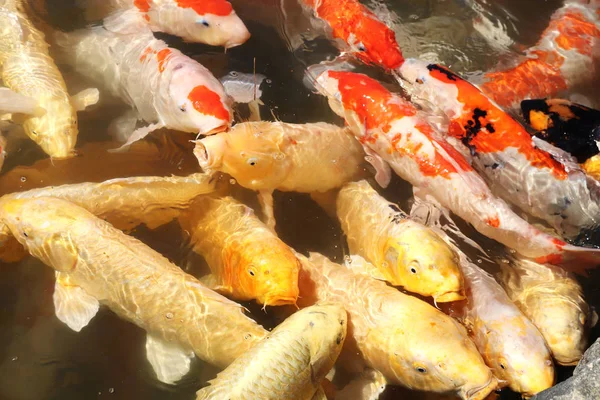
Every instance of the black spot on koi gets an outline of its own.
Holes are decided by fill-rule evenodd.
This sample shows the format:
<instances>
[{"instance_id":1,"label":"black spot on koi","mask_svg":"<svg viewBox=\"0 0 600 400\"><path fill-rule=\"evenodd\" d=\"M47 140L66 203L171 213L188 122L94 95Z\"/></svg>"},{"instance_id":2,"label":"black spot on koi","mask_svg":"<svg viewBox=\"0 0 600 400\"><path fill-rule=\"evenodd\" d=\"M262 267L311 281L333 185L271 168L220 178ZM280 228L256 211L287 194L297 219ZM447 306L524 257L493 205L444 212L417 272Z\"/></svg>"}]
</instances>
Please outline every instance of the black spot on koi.
<instances>
[{"instance_id":1,"label":"black spot on koi","mask_svg":"<svg viewBox=\"0 0 600 400\"><path fill-rule=\"evenodd\" d=\"M459 76L448 69L444 67L437 64L430 64L427 66L427 70L432 71L436 70L445 75L448 79L452 81L457 81L462 79Z\"/></svg>"}]
</instances>

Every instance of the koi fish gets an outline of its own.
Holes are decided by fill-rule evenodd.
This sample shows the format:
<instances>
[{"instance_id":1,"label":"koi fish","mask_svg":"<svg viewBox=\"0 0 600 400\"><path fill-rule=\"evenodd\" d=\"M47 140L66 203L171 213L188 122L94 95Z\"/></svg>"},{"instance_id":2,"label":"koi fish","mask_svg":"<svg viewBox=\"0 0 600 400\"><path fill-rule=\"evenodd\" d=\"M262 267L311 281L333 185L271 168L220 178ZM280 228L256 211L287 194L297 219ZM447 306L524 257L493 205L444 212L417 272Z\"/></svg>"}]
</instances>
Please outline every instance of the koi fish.
<instances>
[{"instance_id":1,"label":"koi fish","mask_svg":"<svg viewBox=\"0 0 600 400\"><path fill-rule=\"evenodd\" d=\"M193 251L202 255L206 260L213 274L203 280L210 287L216 291L240 301L255 300L260 304L271 306L287 304L295 304L298 297L298 279L299 263L290 248L254 215L252 209L230 197L217 198L209 196L204 196L196 199L188 210L180 216L179 222L183 230L189 234Z\"/></svg>"},{"instance_id":2,"label":"koi fish","mask_svg":"<svg viewBox=\"0 0 600 400\"><path fill-rule=\"evenodd\" d=\"M242 21L237 15L230 2L223 0L99 0L85 2L87 20L106 18L109 14L122 12L126 14L124 27L131 29L131 25L146 25L154 31L163 32L180 37L186 41L204 43L210 45L231 48L242 44L250 38L250 34Z\"/></svg>"},{"instance_id":3,"label":"koi fish","mask_svg":"<svg viewBox=\"0 0 600 400\"><path fill-rule=\"evenodd\" d=\"M376 269L370 272L373 277L389 282L395 286L402 286L407 290L425 296L432 296L436 302L449 302L463 299L463 277L458 262L458 256L437 234L427 227L413 220L396 206L379 195L366 180L346 184L337 195L337 215L348 242L350 253L360 255L374 265Z\"/></svg>"},{"instance_id":4,"label":"koi fish","mask_svg":"<svg viewBox=\"0 0 600 400\"><path fill-rule=\"evenodd\" d=\"M538 131L535 136L571 154L589 175L600 180L600 111L562 99L533 99L521 101L521 111L526 122L534 129Z\"/></svg>"},{"instance_id":5,"label":"koi fish","mask_svg":"<svg viewBox=\"0 0 600 400\"><path fill-rule=\"evenodd\" d=\"M497 381L468 337L464 328L459 323L427 303L392 288L360 271L358 263L353 260L350 269L330 261L320 254L311 253L310 259L298 254L302 266L299 283L300 289L299 306L304 307L320 302L330 302L343 304L348 314L348 336L345 343L343 353L354 358L351 363L343 362L344 367L360 369L369 368L377 372L374 376L386 384L401 385L414 389L442 393L454 393L466 400L482 400L497 387Z\"/></svg>"},{"instance_id":6,"label":"koi fish","mask_svg":"<svg viewBox=\"0 0 600 400\"><path fill-rule=\"evenodd\" d=\"M364 75L347 72L327 71L317 78L321 93L329 97L329 103L335 113L345 118L356 136L361 142L375 151L401 177L423 192L431 194L440 204L471 224L481 233L509 247L526 256L553 263L565 263L574 259L584 258L592 264L599 251L570 245L559 239L542 232L516 215L504 201L495 197L485 182L473 169L467 160L446 141L442 138L413 105L396 95L391 93L376 81Z\"/></svg>"},{"instance_id":7,"label":"koi fish","mask_svg":"<svg viewBox=\"0 0 600 400\"><path fill-rule=\"evenodd\" d=\"M265 75L253 73L253 74L230 71L227 75L223 76L220 80L227 94L237 103L243 103L247 104L250 111L250 121L261 121L260 108L259 106L264 104L261 100L262 93L261 86L264 81L270 82Z\"/></svg>"},{"instance_id":8,"label":"koi fish","mask_svg":"<svg viewBox=\"0 0 600 400\"><path fill-rule=\"evenodd\" d=\"M0 34L0 59L1 79L6 87L0 90L0 114L10 114L3 119L9 118L14 122L22 123L26 135L35 142L52 158L65 158L72 157L78 134L77 119L76 112L96 103L99 95L97 89L87 89L73 97L69 96L64 80L54 61L48 54L48 47L43 34L34 24L30 18L28 1L20 0L3 0L0 5L0 24L3 28Z\"/></svg>"},{"instance_id":9,"label":"koi fish","mask_svg":"<svg viewBox=\"0 0 600 400\"><path fill-rule=\"evenodd\" d=\"M229 127L232 115L228 99L220 82L205 68L199 63L175 49L168 47L166 43L156 39L149 30L127 35L109 31L102 26L98 26L69 33L56 32L54 36L61 59L83 75L103 86L109 92L134 108L124 116L118 136L127 137L126 146L156 130L165 127L176 130L204 134L211 134ZM150 124L134 131L138 117Z\"/></svg>"},{"instance_id":10,"label":"koi fish","mask_svg":"<svg viewBox=\"0 0 600 400\"><path fill-rule=\"evenodd\" d=\"M540 264L524 259L516 259L509 264L501 264L503 270L499 276L499 280L512 300L538 328L545 339L557 363L561 365L576 365L587 348L589 330L597 321L597 315L591 311L584 298L582 287L571 274L555 266L544 264Z\"/></svg>"},{"instance_id":11,"label":"koi fish","mask_svg":"<svg viewBox=\"0 0 600 400\"><path fill-rule=\"evenodd\" d=\"M600 5L595 2L584 4L580 1L567 1L553 14L549 24L537 44L527 51L525 59L514 67L486 73L481 87L483 91L501 106L507 108L517 108L520 101L529 98L537 98L552 97L572 87L592 80L597 74L595 63L594 49L600 37Z\"/></svg>"},{"instance_id":12,"label":"koi fish","mask_svg":"<svg viewBox=\"0 0 600 400\"><path fill-rule=\"evenodd\" d=\"M364 62L381 66L387 70L393 70L399 67L403 62L403 56L395 37L395 33L382 22L376 16L357 0L299 0L316 17L324 21L330 26L333 37L343 41L350 47L350 52Z\"/></svg>"},{"instance_id":13,"label":"koi fish","mask_svg":"<svg viewBox=\"0 0 600 400\"><path fill-rule=\"evenodd\" d=\"M231 175L241 186L258 191L267 220L267 225L274 228L275 224L272 194L275 189L283 191L295 191L304 193L325 192L341 186L362 174L365 154L361 146L354 138L348 129L325 123L291 124L279 122L262 122L237 123L230 131L198 140L194 152L203 171L219 171Z\"/></svg>"},{"instance_id":14,"label":"koi fish","mask_svg":"<svg viewBox=\"0 0 600 400\"><path fill-rule=\"evenodd\" d=\"M158 253L136 239L127 235L80 207L61 199L49 198L0 200L0 221L29 253L57 271L54 301L57 318L77 332L84 328L98 311L101 304L107 306L120 317L137 325L148 332L146 347L148 359L160 381L171 384L189 372L191 358L196 354L200 359L220 367L226 367L267 335L267 331L244 315L242 307L209 289Z\"/></svg>"},{"instance_id":15,"label":"koi fish","mask_svg":"<svg viewBox=\"0 0 600 400\"><path fill-rule=\"evenodd\" d=\"M412 85L412 91L417 101L421 99L437 106L450 120L447 135L456 139L455 146L470 152L473 166L485 179L493 193L530 214L547 222L563 236L574 237L583 229L592 228L600 224L600 185L592 185L583 171L574 164L566 165L533 141L525 128L505 112L476 87L444 67L414 59L407 59L398 72Z\"/></svg>"},{"instance_id":16,"label":"koi fish","mask_svg":"<svg viewBox=\"0 0 600 400\"><path fill-rule=\"evenodd\" d=\"M331 304L318 304L296 312L281 323L263 340L232 363L228 368L223 371L206 387L197 392L196 400L226 399L252 400L256 399L269 400L290 399L299 400L311 400L320 387L320 382L331 369L340 353L346 336L347 320L346 312L341 305Z\"/></svg>"}]
</instances>

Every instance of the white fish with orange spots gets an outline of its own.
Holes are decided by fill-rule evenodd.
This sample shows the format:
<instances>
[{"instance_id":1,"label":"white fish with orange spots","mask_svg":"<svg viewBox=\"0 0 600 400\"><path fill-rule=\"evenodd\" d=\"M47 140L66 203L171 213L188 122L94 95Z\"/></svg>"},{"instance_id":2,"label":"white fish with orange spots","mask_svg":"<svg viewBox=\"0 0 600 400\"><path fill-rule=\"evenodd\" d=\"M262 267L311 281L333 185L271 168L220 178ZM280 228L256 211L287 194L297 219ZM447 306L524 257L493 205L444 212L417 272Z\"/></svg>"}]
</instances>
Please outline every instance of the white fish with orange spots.
<instances>
[{"instance_id":1,"label":"white fish with orange spots","mask_svg":"<svg viewBox=\"0 0 600 400\"><path fill-rule=\"evenodd\" d=\"M113 95L121 99L134 108L120 124L122 132L117 135L126 137L128 145L153 131L164 127L180 131L203 134L210 134L227 128L230 124L232 116L228 98L220 82L202 65L179 51L170 47L163 41L155 39L151 31L147 29L140 32L129 34L121 34L109 31L102 26L98 26L69 33L55 32L55 40L61 60L73 66L76 71L96 82ZM138 118L150 124L134 131Z\"/></svg>"}]
</instances>

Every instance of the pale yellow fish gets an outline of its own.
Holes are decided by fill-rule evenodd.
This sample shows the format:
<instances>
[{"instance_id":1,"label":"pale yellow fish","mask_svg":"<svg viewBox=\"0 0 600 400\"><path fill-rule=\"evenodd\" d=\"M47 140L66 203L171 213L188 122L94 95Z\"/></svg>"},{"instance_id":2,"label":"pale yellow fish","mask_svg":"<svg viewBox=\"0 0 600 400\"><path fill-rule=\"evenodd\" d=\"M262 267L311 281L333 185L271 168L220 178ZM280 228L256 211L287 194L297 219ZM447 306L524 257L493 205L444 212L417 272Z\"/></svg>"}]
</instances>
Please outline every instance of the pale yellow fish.
<instances>
[{"instance_id":1,"label":"pale yellow fish","mask_svg":"<svg viewBox=\"0 0 600 400\"><path fill-rule=\"evenodd\" d=\"M255 300L260 304L271 305L295 304L298 296L298 284L299 262L290 248L273 233L254 213L252 209L230 197L219 198L210 196L203 196L196 199L187 211L183 212L179 219L182 229L190 235L193 251L204 256L212 272L206 281L210 287L237 300Z\"/></svg>"},{"instance_id":2,"label":"pale yellow fish","mask_svg":"<svg viewBox=\"0 0 600 400\"><path fill-rule=\"evenodd\" d=\"M197 392L197 400L259 400L311 400L320 387L320 382L333 366L341 351L346 336L347 316L343 306L336 304L323 304L312 306L296 312L280 324L263 340L237 359L206 387Z\"/></svg>"},{"instance_id":3,"label":"pale yellow fish","mask_svg":"<svg viewBox=\"0 0 600 400\"><path fill-rule=\"evenodd\" d=\"M207 137L196 142L194 153L204 171L219 171L229 174L242 186L260 192L264 210L270 227L275 225L272 209L272 194L274 190L300 192L304 193L323 192L336 188L362 175L365 154L360 143L353 137L348 129L325 123L291 124L280 122L246 122L234 126L230 131Z\"/></svg>"},{"instance_id":4,"label":"pale yellow fish","mask_svg":"<svg viewBox=\"0 0 600 400\"><path fill-rule=\"evenodd\" d=\"M148 332L146 347L148 359L160 380L167 383L175 382L188 372L194 352L200 359L224 368L266 336L267 331L244 314L242 307L209 289L192 276L185 273L161 255L138 240L125 234L82 208L64 200L52 198L0 199L0 221L30 253L56 271L54 301L57 317L76 331L80 331L98 311L100 304L107 306L120 317L134 323Z\"/></svg>"},{"instance_id":5,"label":"pale yellow fish","mask_svg":"<svg viewBox=\"0 0 600 400\"><path fill-rule=\"evenodd\" d=\"M0 64L2 81L10 90L21 96L23 100L13 104L8 111L23 115L23 126L26 134L40 146L46 153L55 158L72 157L78 133L76 112L98 101L98 90L86 90L72 99L68 95L64 80L56 65L48 53L48 47L43 34L30 20L28 0L3 0L0 5Z\"/></svg>"},{"instance_id":6,"label":"pale yellow fish","mask_svg":"<svg viewBox=\"0 0 600 400\"><path fill-rule=\"evenodd\" d=\"M499 276L500 281L508 294L514 302L531 320L538 328L546 340L555 360L562 365L576 365L581 358L588 345L589 329L595 324L597 317L590 309L584 297L582 288L573 275L560 268L545 264L539 264L529 260L518 259L509 264L502 265L502 272Z\"/></svg>"},{"instance_id":7,"label":"pale yellow fish","mask_svg":"<svg viewBox=\"0 0 600 400\"><path fill-rule=\"evenodd\" d=\"M350 253L360 255L377 267L370 275L424 296L432 296L436 302L447 302L463 299L463 277L460 269L458 256L441 237L430 228L413 220L397 207L378 194L365 179L361 181L349 183L342 188L337 197L337 215L348 242Z\"/></svg>"},{"instance_id":8,"label":"pale yellow fish","mask_svg":"<svg viewBox=\"0 0 600 400\"><path fill-rule=\"evenodd\" d=\"M312 253L310 259L298 254L302 266L299 283L300 289L299 306L306 306L319 302L331 302L343 304L349 316L348 335L344 352L350 356L359 356L352 363L360 369L368 367L383 374L388 384L402 385L413 389L443 393L455 393L463 399L476 400L483 399L497 387L497 381L468 337L465 328L450 317L421 300L405 294L365 274L353 272L359 268L352 266L353 270L330 261L320 254ZM343 368L351 365L343 363Z\"/></svg>"}]
</instances>

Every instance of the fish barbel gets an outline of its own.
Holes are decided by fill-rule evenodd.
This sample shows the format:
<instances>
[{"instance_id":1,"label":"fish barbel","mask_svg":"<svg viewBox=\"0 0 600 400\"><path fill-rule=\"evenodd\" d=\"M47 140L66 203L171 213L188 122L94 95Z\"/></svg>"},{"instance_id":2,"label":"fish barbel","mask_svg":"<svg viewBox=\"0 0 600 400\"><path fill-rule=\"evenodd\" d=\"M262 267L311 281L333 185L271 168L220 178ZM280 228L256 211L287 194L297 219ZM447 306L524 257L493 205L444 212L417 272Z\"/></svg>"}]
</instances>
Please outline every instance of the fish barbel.
<instances>
[{"instance_id":1,"label":"fish barbel","mask_svg":"<svg viewBox=\"0 0 600 400\"><path fill-rule=\"evenodd\" d=\"M301 193L324 192L339 187L364 173L363 167L365 154L361 146L348 129L325 123L292 124L280 122L263 122L238 123L229 131L198 140L194 152L203 171L219 171L231 175L241 186L254 190L259 191L269 226L275 226L272 208L272 194L274 190L303 192Z\"/></svg>"},{"instance_id":2,"label":"fish barbel","mask_svg":"<svg viewBox=\"0 0 600 400\"><path fill-rule=\"evenodd\" d=\"M447 302L463 299L463 278L458 262L458 255L439 236L429 228L413 220L397 207L378 194L366 180L346 184L337 195L337 215L348 242L350 254L358 254L374 265L376 269L372 275L389 282L395 286L402 286L407 290L425 296L432 296L436 302Z\"/></svg>"},{"instance_id":3,"label":"fish barbel","mask_svg":"<svg viewBox=\"0 0 600 400\"><path fill-rule=\"evenodd\" d=\"M563 365L576 365L581 358L588 345L588 336L589 330L595 323L596 315L590 309L584 298L582 287L571 274L555 266L544 264L540 264L524 259L515 259L510 264L502 265L502 270L499 279L511 299L538 328L544 337L557 363Z\"/></svg>"},{"instance_id":4,"label":"fish barbel","mask_svg":"<svg viewBox=\"0 0 600 400\"><path fill-rule=\"evenodd\" d=\"M360 267L352 261L352 270L330 261L320 254L312 253L310 259L298 254L302 267L299 280L300 292L298 303L302 308L322 301L343 304L348 314L348 334L344 352L353 357L360 356L352 362L379 372L386 378L388 384L399 384L413 389L443 393L455 393L463 399L482 400L498 386L496 380L462 326L451 318L423 301L402 293L380 281L374 279L362 272L354 273Z\"/></svg>"},{"instance_id":5,"label":"fish barbel","mask_svg":"<svg viewBox=\"0 0 600 400\"><path fill-rule=\"evenodd\" d=\"M287 304L295 304L298 297L298 284L299 262L289 247L278 238L254 213L252 209L230 197L219 198L208 196L203 196L196 199L189 208L178 218L182 229L190 235L193 251L202 255L206 260L212 272L207 281L214 290L238 300L255 300L260 304L271 306Z\"/></svg>"},{"instance_id":6,"label":"fish barbel","mask_svg":"<svg viewBox=\"0 0 600 400\"><path fill-rule=\"evenodd\" d=\"M331 304L318 304L295 312L280 324L264 339L236 360L205 388L197 392L197 400L219 399L242 400L281 400L310 400L320 387L320 382L333 366L342 348L346 336L347 320L346 312L341 305Z\"/></svg>"},{"instance_id":7,"label":"fish barbel","mask_svg":"<svg viewBox=\"0 0 600 400\"><path fill-rule=\"evenodd\" d=\"M563 6L553 14L549 25L542 34L538 43L527 51L525 60L515 66L502 70L489 72L484 75L484 81L480 88L500 105L506 108L518 108L520 101L529 98L555 97L559 92L592 80L598 75L596 65L598 58L593 49L598 46L600 38L600 3L593 1L589 3L576 0L566 0Z\"/></svg>"},{"instance_id":8,"label":"fish barbel","mask_svg":"<svg viewBox=\"0 0 600 400\"><path fill-rule=\"evenodd\" d=\"M590 264L597 264L600 251L573 246L534 227L514 213L504 201L495 197L485 182L473 169L466 159L436 132L414 106L397 95L391 93L376 81L364 75L348 72L326 71L317 78L320 92L329 98L329 103L335 113L344 117L359 140L376 152L379 157L387 162L396 173L424 193L430 193L441 204L469 223L481 233L515 250L522 255L546 262L566 264L570 262L584 260Z\"/></svg>"},{"instance_id":9,"label":"fish barbel","mask_svg":"<svg viewBox=\"0 0 600 400\"><path fill-rule=\"evenodd\" d=\"M205 68L199 63L175 49L171 48L163 41L155 39L151 31L145 30L130 34L125 34L113 32L103 26L98 26L68 33L56 32L54 36L60 59L69 64L78 72L102 86L109 92L134 108L135 113L129 117L131 123L122 125L129 129L120 136L128 137L126 145L143 138L153 131L164 127L185 132L209 134L229 128L232 116L229 101L220 82ZM138 118L150 124L133 131Z\"/></svg>"},{"instance_id":10,"label":"fish barbel","mask_svg":"<svg viewBox=\"0 0 600 400\"><path fill-rule=\"evenodd\" d=\"M127 235L80 207L61 199L49 198L0 200L0 221L30 253L57 271L54 298L57 317L77 332L86 326L97 312L100 304L107 306L120 317L137 325L148 332L146 348L149 361L161 382L172 383L188 373L194 352L200 359L224 368L266 336L267 331L244 315L242 307L209 289L140 241Z\"/></svg>"},{"instance_id":11,"label":"fish barbel","mask_svg":"<svg viewBox=\"0 0 600 400\"><path fill-rule=\"evenodd\" d=\"M464 152L470 152L473 166L487 182L493 193L533 216L544 220L557 230L561 236L576 237L582 229L593 228L600 224L600 185L588 180L586 175L574 162L567 165L537 144L523 126L504 111L477 88L445 67L414 59L407 59L398 72L410 83L414 101L426 101L440 109L450 119L447 135L455 139L455 147Z\"/></svg>"},{"instance_id":12,"label":"fish barbel","mask_svg":"<svg viewBox=\"0 0 600 400\"><path fill-rule=\"evenodd\" d=\"M154 31L163 32L180 37L186 41L203 43L214 46L223 46L228 49L242 44L250 38L250 33L229 2L225 0L89 0L85 3L87 20L105 18L111 13L125 11L130 14L127 18L133 18L127 24L146 24Z\"/></svg>"},{"instance_id":13,"label":"fish barbel","mask_svg":"<svg viewBox=\"0 0 600 400\"><path fill-rule=\"evenodd\" d=\"M0 5L0 58L1 80L10 90L21 96L19 100L12 97L12 103L9 109L0 111L11 112L24 115L23 127L27 136L35 142L52 158L64 158L72 156L78 135L77 118L77 111L96 101L91 100L85 104L70 98L63 78L54 61L48 54L48 46L43 33L35 27L28 15L28 2L24 0L1 0Z\"/></svg>"}]
</instances>

